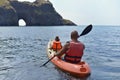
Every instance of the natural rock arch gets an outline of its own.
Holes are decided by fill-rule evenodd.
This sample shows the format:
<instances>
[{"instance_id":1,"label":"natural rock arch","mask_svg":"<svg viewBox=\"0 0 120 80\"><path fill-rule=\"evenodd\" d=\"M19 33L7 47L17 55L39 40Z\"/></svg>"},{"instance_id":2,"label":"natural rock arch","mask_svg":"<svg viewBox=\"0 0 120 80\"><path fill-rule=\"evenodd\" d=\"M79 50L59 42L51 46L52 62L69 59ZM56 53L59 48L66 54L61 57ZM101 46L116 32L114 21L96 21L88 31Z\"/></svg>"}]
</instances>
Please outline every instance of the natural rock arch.
<instances>
[{"instance_id":1,"label":"natural rock arch","mask_svg":"<svg viewBox=\"0 0 120 80\"><path fill-rule=\"evenodd\" d=\"M7 2L7 6L6 3L3 4L5 5L2 5L2 8L0 4L0 26L17 26L18 24L19 19L23 19L26 23L26 26L48 26L63 25L75 25L74 23L68 20L63 19L62 16L57 13L54 8L51 2L48 1L50 0L37 0L34 2L33 3L29 2L20 2L16 0L3 0L5 2L5 1ZM9 7L8 5L9 3Z\"/></svg>"}]
</instances>

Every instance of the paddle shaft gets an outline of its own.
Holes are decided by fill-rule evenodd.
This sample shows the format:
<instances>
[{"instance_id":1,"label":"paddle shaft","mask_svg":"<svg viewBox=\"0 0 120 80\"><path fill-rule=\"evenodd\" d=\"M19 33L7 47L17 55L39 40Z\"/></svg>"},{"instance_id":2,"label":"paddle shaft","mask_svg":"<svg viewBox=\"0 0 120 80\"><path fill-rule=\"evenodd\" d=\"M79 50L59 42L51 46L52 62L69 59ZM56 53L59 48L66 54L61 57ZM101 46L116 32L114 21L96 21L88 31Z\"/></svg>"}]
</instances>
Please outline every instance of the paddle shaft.
<instances>
[{"instance_id":1,"label":"paddle shaft","mask_svg":"<svg viewBox=\"0 0 120 80\"><path fill-rule=\"evenodd\" d=\"M87 26L82 32L79 36L79 37L87 34L92 30L92 25L91 24ZM40 67L44 66L56 56L54 56L42 65Z\"/></svg>"},{"instance_id":2,"label":"paddle shaft","mask_svg":"<svg viewBox=\"0 0 120 80\"><path fill-rule=\"evenodd\" d=\"M41 67L44 66L55 57L55 55L45 63L39 67Z\"/></svg>"}]
</instances>

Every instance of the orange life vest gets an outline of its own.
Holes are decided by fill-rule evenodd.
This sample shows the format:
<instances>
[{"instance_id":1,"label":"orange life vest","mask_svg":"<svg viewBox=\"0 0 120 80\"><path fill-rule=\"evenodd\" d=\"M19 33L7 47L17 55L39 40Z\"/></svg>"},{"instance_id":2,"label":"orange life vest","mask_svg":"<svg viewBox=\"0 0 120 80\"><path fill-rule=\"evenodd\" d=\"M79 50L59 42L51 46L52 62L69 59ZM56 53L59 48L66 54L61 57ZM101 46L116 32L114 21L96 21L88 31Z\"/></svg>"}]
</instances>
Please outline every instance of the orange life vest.
<instances>
[{"instance_id":1,"label":"orange life vest","mask_svg":"<svg viewBox=\"0 0 120 80\"><path fill-rule=\"evenodd\" d=\"M59 41L53 41L52 49L56 51L56 50L60 50L62 47L61 42Z\"/></svg>"},{"instance_id":2,"label":"orange life vest","mask_svg":"<svg viewBox=\"0 0 120 80\"><path fill-rule=\"evenodd\" d=\"M70 47L68 51L64 54L67 54L65 56L65 60L72 63L76 63L80 62L83 55L84 47L83 43L79 42L75 42L71 41L70 43Z\"/></svg>"}]
</instances>

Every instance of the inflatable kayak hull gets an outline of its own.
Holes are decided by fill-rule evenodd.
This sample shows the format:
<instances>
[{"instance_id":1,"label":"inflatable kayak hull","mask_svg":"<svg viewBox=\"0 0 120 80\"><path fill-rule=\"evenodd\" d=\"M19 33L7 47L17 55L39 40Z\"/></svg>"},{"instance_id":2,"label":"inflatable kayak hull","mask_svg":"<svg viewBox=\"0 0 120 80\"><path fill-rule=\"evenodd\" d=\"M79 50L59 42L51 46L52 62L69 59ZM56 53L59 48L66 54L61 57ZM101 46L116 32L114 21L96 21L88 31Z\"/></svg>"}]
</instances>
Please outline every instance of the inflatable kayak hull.
<instances>
[{"instance_id":1,"label":"inflatable kayak hull","mask_svg":"<svg viewBox=\"0 0 120 80\"><path fill-rule=\"evenodd\" d=\"M60 59L56 56L50 61L56 66L56 67L63 71L68 73L73 76L78 77L82 77L80 78L84 77L88 77L90 75L91 71L89 65L84 61L79 62L81 63L75 64L69 63ZM49 59L51 59L56 53L57 52L51 49L50 48L51 42L53 41L49 41L47 49L47 54Z\"/></svg>"}]
</instances>

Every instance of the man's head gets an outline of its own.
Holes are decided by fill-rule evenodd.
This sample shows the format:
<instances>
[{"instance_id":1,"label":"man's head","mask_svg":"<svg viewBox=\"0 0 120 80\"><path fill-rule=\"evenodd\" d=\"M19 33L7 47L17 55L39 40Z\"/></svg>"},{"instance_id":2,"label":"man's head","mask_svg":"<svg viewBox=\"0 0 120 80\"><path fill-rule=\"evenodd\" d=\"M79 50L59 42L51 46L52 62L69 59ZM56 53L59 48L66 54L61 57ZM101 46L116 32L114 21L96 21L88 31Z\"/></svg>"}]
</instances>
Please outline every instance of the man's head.
<instances>
[{"instance_id":1,"label":"man's head","mask_svg":"<svg viewBox=\"0 0 120 80\"><path fill-rule=\"evenodd\" d=\"M78 32L75 30L71 32L71 39L77 39L79 36Z\"/></svg>"}]
</instances>

